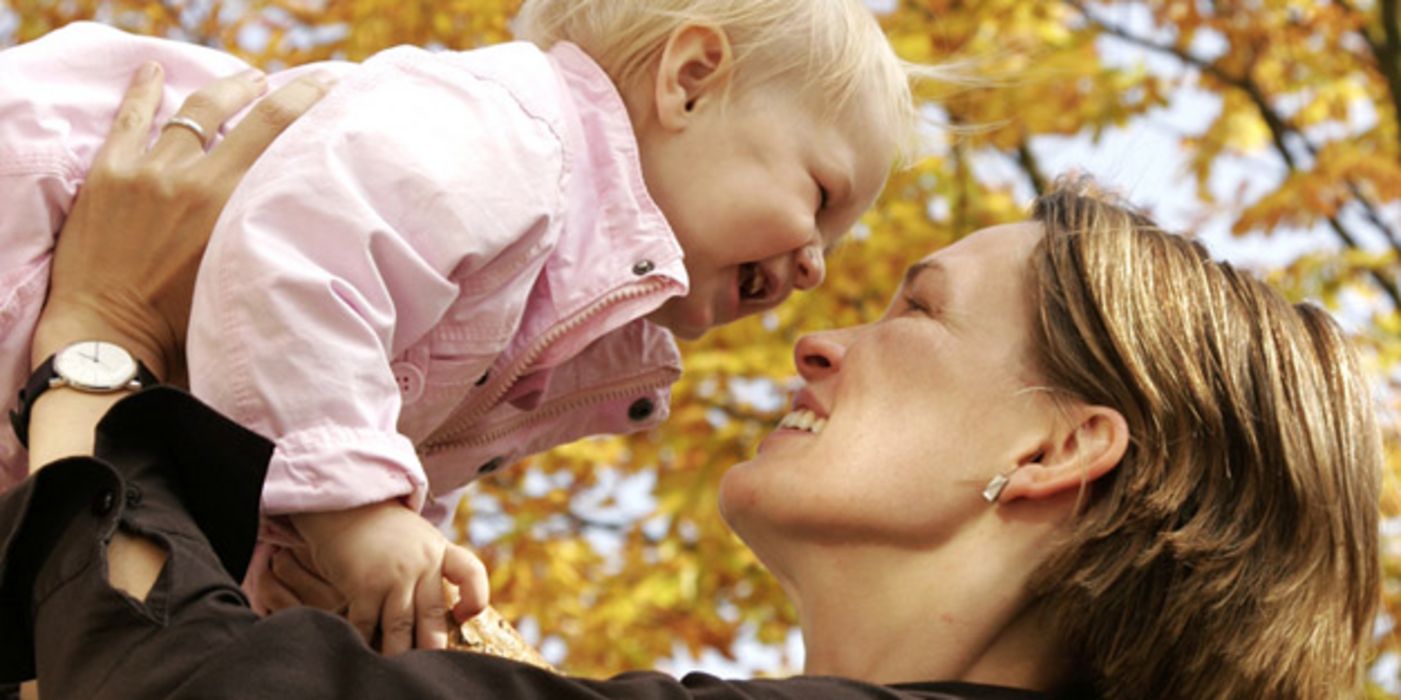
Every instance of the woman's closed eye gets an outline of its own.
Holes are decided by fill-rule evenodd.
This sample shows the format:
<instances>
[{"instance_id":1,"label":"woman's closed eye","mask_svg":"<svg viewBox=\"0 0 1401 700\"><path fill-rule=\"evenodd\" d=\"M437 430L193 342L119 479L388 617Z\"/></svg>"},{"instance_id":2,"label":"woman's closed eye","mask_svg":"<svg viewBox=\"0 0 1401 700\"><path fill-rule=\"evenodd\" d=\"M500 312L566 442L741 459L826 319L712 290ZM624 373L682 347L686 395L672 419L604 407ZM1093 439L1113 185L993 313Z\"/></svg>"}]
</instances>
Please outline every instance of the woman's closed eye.
<instances>
[{"instance_id":1,"label":"woman's closed eye","mask_svg":"<svg viewBox=\"0 0 1401 700\"><path fill-rule=\"evenodd\" d=\"M936 311L934 306L922 300L912 293L908 293L902 296L902 301L905 307L901 313L909 313L911 312L927 316L931 318L936 317Z\"/></svg>"}]
</instances>

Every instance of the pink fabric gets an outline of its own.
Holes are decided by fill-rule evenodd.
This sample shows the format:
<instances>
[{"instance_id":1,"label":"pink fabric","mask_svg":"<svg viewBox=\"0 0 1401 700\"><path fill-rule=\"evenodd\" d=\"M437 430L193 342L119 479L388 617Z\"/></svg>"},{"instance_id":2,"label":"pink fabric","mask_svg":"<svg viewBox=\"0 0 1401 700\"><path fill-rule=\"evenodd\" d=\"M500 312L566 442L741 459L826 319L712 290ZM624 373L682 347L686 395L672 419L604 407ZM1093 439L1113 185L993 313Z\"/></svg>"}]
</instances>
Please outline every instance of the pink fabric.
<instances>
[{"instance_id":1,"label":"pink fabric","mask_svg":"<svg viewBox=\"0 0 1401 700\"><path fill-rule=\"evenodd\" d=\"M197 46L128 35L106 26L77 22L31 43L0 51L0 407L9 411L29 373L29 343L46 293L52 244L94 156L102 144L126 85L142 60L159 60L165 70L165 88L156 123L166 120L189 93L215 79L249 68L234 56ZM18 482L27 473L27 457L12 430L0 428L0 491ZM326 63L277 74L269 81L276 87L311 69L338 74L353 69L349 63Z\"/></svg>"},{"instance_id":2,"label":"pink fabric","mask_svg":"<svg viewBox=\"0 0 1401 700\"><path fill-rule=\"evenodd\" d=\"M670 383L680 375L679 353L669 333L641 318L687 287L680 247L645 188L626 110L606 74L574 46L562 44L547 54L525 43L461 53L433 53L410 47L390 49L357 66L333 64L341 77L332 93L287 131L251 170L224 211L201 269L188 343L192 382L196 395L277 443L264 496L265 515L343 508L396 497L443 523L461 486L522 456L591 434L629 432L654 426L666 417ZM0 189L0 326L4 358L24 356L39 302L32 279L43 279L51 242L130 75L143 58L159 58L171 77L163 117L195 86L242 67L235 59L198 47L130 36L98 25L78 24L0 55L0 177L8 178ZM0 373L0 396L12 397L27 372L14 362ZM447 423L457 427L452 444L430 444L429 438ZM23 475L23 455L2 464L10 482Z\"/></svg>"}]
</instances>

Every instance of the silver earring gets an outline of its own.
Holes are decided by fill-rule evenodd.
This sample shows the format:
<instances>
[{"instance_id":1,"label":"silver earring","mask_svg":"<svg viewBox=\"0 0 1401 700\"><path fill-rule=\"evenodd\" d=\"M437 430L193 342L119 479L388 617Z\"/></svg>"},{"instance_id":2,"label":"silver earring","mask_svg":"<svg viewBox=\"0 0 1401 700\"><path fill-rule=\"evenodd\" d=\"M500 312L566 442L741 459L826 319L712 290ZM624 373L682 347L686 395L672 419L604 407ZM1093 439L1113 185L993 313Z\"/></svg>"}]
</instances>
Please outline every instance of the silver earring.
<instances>
[{"instance_id":1,"label":"silver earring","mask_svg":"<svg viewBox=\"0 0 1401 700\"><path fill-rule=\"evenodd\" d=\"M992 478L982 492L983 499L992 504L997 503L1002 492L1009 482L1009 478L1003 474L998 474Z\"/></svg>"}]
</instances>

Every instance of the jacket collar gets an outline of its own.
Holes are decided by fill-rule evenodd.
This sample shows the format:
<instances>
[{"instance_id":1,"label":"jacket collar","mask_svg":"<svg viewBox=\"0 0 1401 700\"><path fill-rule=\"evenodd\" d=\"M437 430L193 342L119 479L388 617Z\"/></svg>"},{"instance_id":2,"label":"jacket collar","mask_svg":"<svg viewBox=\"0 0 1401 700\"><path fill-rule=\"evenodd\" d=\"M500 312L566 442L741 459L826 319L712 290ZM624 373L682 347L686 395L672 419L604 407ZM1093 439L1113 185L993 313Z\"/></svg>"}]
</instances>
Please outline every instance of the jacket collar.
<instances>
[{"instance_id":1,"label":"jacket collar","mask_svg":"<svg viewBox=\"0 0 1401 700\"><path fill-rule=\"evenodd\" d=\"M609 75L579 47L562 41L547 53L556 71L562 92L562 138L565 145L566 210L561 234L542 272L543 284L538 285L531 303L540 313L533 314L523 335L530 338L631 285L646 281L659 286L656 292L620 301L594 323L586 324L550 350L541 363L547 367L575 353L604 334L651 313L670 297L685 295L689 288L682 250L669 223L647 190L635 133L624 101Z\"/></svg>"}]
</instances>

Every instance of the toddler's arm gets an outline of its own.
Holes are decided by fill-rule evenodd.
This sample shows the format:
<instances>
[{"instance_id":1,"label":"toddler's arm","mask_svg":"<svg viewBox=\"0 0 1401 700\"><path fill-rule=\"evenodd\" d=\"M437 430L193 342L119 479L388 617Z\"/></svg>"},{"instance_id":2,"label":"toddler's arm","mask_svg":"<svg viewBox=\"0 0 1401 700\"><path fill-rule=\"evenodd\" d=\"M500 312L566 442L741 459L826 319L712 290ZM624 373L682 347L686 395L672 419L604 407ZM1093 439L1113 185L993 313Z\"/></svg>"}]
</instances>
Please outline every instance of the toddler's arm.
<instances>
[{"instance_id":1,"label":"toddler's arm","mask_svg":"<svg viewBox=\"0 0 1401 700\"><path fill-rule=\"evenodd\" d=\"M490 296L492 286L537 273L557 228L562 167L558 137L492 88L453 74L436 76L425 63L412 72L368 65L340 79L335 90L284 134L254 167L229 203L209 245L196 288L188 351L193 391L217 409L276 442L263 502L266 515L344 510L397 497L418 511L427 495L427 479L411 441L397 431L402 395L390 364L440 326L449 310L470 317L472 295ZM478 334L510 334L513 328L473 328Z\"/></svg>"},{"instance_id":2,"label":"toddler's arm","mask_svg":"<svg viewBox=\"0 0 1401 700\"><path fill-rule=\"evenodd\" d=\"M477 315L469 300L510 279L536 275L556 228L562 164L557 136L493 87L453 74L436 75L427 63L410 72L368 65L339 80L336 89L267 151L230 202L206 254L196 290L189 345L192 388L205 402L275 441L263 499L265 516L322 513L329 522L344 514L361 523L366 506L386 513L420 546L455 552L421 520L416 530L401 522L421 508L429 484L412 442L397 430L402 397L390 363L437 328L448 312ZM395 585L413 587L437 561L416 549L407 566L396 542L363 534L337 542L315 559L325 576L364 601L355 608L360 624L383 617L388 583L357 578L368 571L350 562L352 550L366 561L399 562ZM314 540L335 528L319 528L300 516L296 524Z\"/></svg>"}]
</instances>

